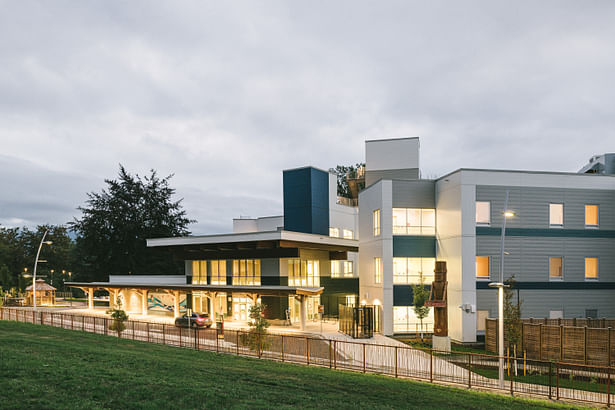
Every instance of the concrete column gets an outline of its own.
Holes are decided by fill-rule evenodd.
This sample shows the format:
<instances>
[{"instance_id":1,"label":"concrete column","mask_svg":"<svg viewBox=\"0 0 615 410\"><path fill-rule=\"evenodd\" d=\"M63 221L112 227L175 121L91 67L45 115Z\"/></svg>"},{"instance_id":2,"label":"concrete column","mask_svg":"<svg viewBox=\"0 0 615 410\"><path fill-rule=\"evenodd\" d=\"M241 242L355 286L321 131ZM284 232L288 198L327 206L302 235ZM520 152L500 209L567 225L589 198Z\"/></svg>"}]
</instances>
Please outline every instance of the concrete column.
<instances>
[{"instance_id":1,"label":"concrete column","mask_svg":"<svg viewBox=\"0 0 615 410\"><path fill-rule=\"evenodd\" d=\"M148 311L148 290L142 290L141 295L142 293L142 304L141 311L142 315L147 315Z\"/></svg>"},{"instance_id":2,"label":"concrete column","mask_svg":"<svg viewBox=\"0 0 615 410\"><path fill-rule=\"evenodd\" d=\"M93 296L94 290L93 288L89 288L88 291L88 309L93 310L94 308L94 303Z\"/></svg>"},{"instance_id":3,"label":"concrete column","mask_svg":"<svg viewBox=\"0 0 615 410\"><path fill-rule=\"evenodd\" d=\"M118 296L118 290L114 289L108 289L110 300L110 308L115 308L116 304L117 306Z\"/></svg>"},{"instance_id":4,"label":"concrete column","mask_svg":"<svg viewBox=\"0 0 615 410\"><path fill-rule=\"evenodd\" d=\"M300 329L304 331L305 329L307 317L307 311L306 296L301 295L300 298Z\"/></svg>"},{"instance_id":5,"label":"concrete column","mask_svg":"<svg viewBox=\"0 0 615 410\"><path fill-rule=\"evenodd\" d=\"M180 292L179 291L175 291L173 292L174 300L174 318L176 318L180 316L180 305L179 307L180 299L179 301L180 296Z\"/></svg>"},{"instance_id":6,"label":"concrete column","mask_svg":"<svg viewBox=\"0 0 615 410\"><path fill-rule=\"evenodd\" d=\"M211 320L214 322L216 321L215 308L215 304L214 300L215 300L214 296L210 293L208 293L209 307L209 312Z\"/></svg>"}]
</instances>

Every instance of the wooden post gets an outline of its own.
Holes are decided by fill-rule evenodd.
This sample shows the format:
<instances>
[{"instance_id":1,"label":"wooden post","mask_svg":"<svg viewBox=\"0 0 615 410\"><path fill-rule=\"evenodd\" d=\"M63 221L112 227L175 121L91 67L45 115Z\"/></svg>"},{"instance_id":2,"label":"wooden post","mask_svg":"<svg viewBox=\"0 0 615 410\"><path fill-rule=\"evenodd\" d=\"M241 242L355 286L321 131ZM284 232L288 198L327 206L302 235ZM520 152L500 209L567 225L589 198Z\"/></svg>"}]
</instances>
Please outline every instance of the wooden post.
<instances>
[{"instance_id":1,"label":"wooden post","mask_svg":"<svg viewBox=\"0 0 615 410\"><path fill-rule=\"evenodd\" d=\"M397 379L398 375L398 346L395 346L395 376Z\"/></svg>"}]
</instances>

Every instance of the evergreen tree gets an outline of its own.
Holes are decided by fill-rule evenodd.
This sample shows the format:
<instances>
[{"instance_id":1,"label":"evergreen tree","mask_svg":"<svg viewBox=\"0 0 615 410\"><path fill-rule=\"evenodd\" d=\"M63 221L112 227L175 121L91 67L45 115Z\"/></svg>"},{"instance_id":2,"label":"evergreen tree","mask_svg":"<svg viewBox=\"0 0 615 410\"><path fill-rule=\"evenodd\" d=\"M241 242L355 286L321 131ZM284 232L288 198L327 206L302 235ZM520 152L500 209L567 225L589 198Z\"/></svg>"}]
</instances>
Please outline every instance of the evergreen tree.
<instances>
[{"instance_id":1,"label":"evergreen tree","mask_svg":"<svg viewBox=\"0 0 615 410\"><path fill-rule=\"evenodd\" d=\"M328 171L335 173L337 176L337 195L343 197L348 198L352 198L349 186L348 187L347 177L354 178L357 176L357 172L359 168L365 165L364 163L358 163L354 165L345 166L341 165L337 165L335 169L332 168Z\"/></svg>"},{"instance_id":2,"label":"evergreen tree","mask_svg":"<svg viewBox=\"0 0 615 410\"><path fill-rule=\"evenodd\" d=\"M415 314L420 321L421 325L421 341L423 338L423 320L428 316L430 308L427 306L425 306L430 294L429 290L425 287L423 278L422 273L420 275L419 284L415 285L412 285L413 295L413 307Z\"/></svg>"}]
</instances>

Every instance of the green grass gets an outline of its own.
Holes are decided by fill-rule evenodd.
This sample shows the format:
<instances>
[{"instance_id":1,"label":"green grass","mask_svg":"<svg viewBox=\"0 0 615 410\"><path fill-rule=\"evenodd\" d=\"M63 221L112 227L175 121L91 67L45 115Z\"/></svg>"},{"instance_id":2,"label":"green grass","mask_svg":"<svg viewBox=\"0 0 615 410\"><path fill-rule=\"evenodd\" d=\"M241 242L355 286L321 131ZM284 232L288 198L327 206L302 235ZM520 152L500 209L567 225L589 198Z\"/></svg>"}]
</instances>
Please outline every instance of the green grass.
<instances>
[{"instance_id":1,"label":"green grass","mask_svg":"<svg viewBox=\"0 0 615 410\"><path fill-rule=\"evenodd\" d=\"M11 408L244 408L248 407L269 408L305 407L310 408L482 408L526 409L531 408L564 408L560 405L544 401L532 401L497 395L481 393L376 375L369 375L198 351L177 348L31 324L2 321L0 327L0 408Z\"/></svg>"},{"instance_id":2,"label":"green grass","mask_svg":"<svg viewBox=\"0 0 615 410\"><path fill-rule=\"evenodd\" d=\"M410 346L421 349L431 349L432 345L431 340L426 339L422 341L416 338L404 338L396 337L396 339ZM470 353L485 354L492 355L493 353L486 352L484 349L473 347L455 344L451 344L451 349L453 352L466 353Z\"/></svg>"}]
</instances>

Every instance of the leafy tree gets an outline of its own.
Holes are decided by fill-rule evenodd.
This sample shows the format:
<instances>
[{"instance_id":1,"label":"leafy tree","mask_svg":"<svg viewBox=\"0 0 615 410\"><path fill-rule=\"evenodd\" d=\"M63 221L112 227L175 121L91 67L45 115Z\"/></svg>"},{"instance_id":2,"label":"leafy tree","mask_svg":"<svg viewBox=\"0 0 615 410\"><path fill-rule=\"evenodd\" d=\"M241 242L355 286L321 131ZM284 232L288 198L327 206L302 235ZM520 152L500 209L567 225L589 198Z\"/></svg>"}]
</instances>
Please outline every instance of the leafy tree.
<instances>
[{"instance_id":1,"label":"leafy tree","mask_svg":"<svg viewBox=\"0 0 615 410\"><path fill-rule=\"evenodd\" d=\"M250 329L249 333L242 335L244 345L248 345L251 350L260 352L264 349L269 348L270 342L267 336L266 337L267 330L270 325L267 319L264 318L264 313L267 306L263 304L255 304L249 309L250 324L249 322Z\"/></svg>"},{"instance_id":2,"label":"leafy tree","mask_svg":"<svg viewBox=\"0 0 615 410\"><path fill-rule=\"evenodd\" d=\"M188 219L181 205L181 200L172 200L176 190L168 186L172 175L160 179L153 169L148 176L130 175L121 164L118 179L105 179L107 187L100 192L90 192L85 206L77 208L84 214L69 224L77 234L76 247L76 255L80 263L79 280L107 280L109 274L173 274L182 272L182 264L172 259L168 254L146 247L146 239L151 238L184 236L188 234L187 226L194 221Z\"/></svg>"},{"instance_id":3,"label":"leafy tree","mask_svg":"<svg viewBox=\"0 0 615 410\"><path fill-rule=\"evenodd\" d=\"M413 307L415 314L420 321L421 325L421 342L423 339L423 320L428 316L430 308L427 306L425 304L429 297L430 291L425 287L423 279L421 272L419 284L415 285L412 285L413 295Z\"/></svg>"},{"instance_id":4,"label":"leafy tree","mask_svg":"<svg viewBox=\"0 0 615 410\"><path fill-rule=\"evenodd\" d=\"M510 287L504 288L504 299L503 303L504 307L504 316L505 320L504 323L507 347L515 351L521 342L521 328L522 324L521 317L521 301L514 302L515 288L516 282L513 276L504 282Z\"/></svg>"},{"instance_id":5,"label":"leafy tree","mask_svg":"<svg viewBox=\"0 0 615 410\"><path fill-rule=\"evenodd\" d=\"M342 197L353 198L347 181L347 177L356 178L358 169L365 165L364 163L356 163L358 164L346 166L342 165L337 165L335 169L332 168L329 170L337 175L337 195ZM361 188L364 188L364 183L363 185Z\"/></svg>"},{"instance_id":6,"label":"leafy tree","mask_svg":"<svg viewBox=\"0 0 615 410\"><path fill-rule=\"evenodd\" d=\"M113 321L109 327L109 330L116 331L118 338L121 337L121 333L126 329L125 323L128 319L127 313L122 309L122 305L119 299L114 307L107 310L106 313L109 314Z\"/></svg>"}]
</instances>

